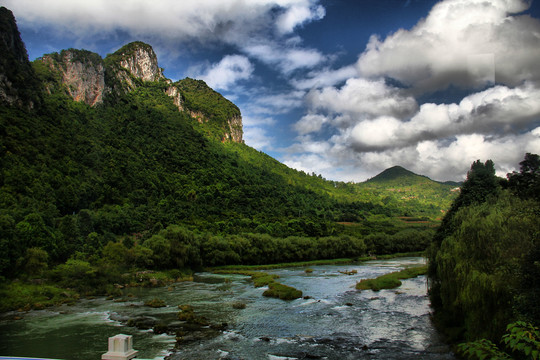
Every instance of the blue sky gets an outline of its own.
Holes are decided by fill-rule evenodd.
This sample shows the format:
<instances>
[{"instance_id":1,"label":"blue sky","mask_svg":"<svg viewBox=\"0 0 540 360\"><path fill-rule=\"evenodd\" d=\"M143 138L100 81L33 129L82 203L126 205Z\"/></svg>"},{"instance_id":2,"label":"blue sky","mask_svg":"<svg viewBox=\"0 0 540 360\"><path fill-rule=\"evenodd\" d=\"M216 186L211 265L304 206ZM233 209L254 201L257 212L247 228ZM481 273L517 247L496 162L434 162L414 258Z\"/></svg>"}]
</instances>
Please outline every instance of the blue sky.
<instances>
[{"instance_id":1,"label":"blue sky","mask_svg":"<svg viewBox=\"0 0 540 360\"><path fill-rule=\"evenodd\" d=\"M515 170L526 152L540 153L540 8L538 0L170 0L0 0L0 4L13 11L31 60L45 54L67 48L84 48L105 56L131 41L140 40L152 45L167 77L177 81L187 76L202 79L239 106L243 115L245 143L294 168L323 175L326 179L361 182L396 164L437 180L462 180L473 161L493 159L499 176Z\"/></svg>"}]
</instances>

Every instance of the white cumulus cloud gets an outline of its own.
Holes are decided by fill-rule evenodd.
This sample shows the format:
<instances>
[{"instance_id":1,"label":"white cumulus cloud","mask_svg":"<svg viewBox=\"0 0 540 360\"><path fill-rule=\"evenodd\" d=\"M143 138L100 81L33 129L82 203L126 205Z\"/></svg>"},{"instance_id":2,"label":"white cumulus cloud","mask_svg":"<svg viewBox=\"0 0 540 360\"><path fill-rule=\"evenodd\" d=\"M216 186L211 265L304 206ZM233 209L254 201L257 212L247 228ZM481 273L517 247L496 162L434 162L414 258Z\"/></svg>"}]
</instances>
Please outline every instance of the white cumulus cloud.
<instances>
[{"instance_id":1,"label":"white cumulus cloud","mask_svg":"<svg viewBox=\"0 0 540 360\"><path fill-rule=\"evenodd\" d=\"M540 80L540 68L537 61L540 56L540 21L525 15L512 15L528 8L528 3L521 0L445 0L435 5L426 18L422 20L410 30L401 29L382 40L376 36L372 36L365 51L360 57L357 64L359 71L363 76L372 77L384 76L396 79L420 92L444 89L451 84L466 87L480 87L493 82L501 83L511 86L519 85L524 80Z\"/></svg>"},{"instance_id":2,"label":"white cumulus cloud","mask_svg":"<svg viewBox=\"0 0 540 360\"><path fill-rule=\"evenodd\" d=\"M521 0L444 0L436 4L426 17L409 30L401 29L383 38L373 35L356 64L356 73L342 79L345 83L326 81L324 70L294 84L299 89L311 89L306 96L307 112L294 125L299 137L285 157L289 164L296 164L305 159L304 170L311 171L305 164L311 164L314 169L320 169L309 155L318 156L320 163L335 163L335 169L326 170L325 176L336 179L362 181L366 178L357 178L371 172L371 176L391 166L400 165L438 180L462 180L473 161L492 159L497 166L498 176L514 170L526 152L540 152L540 42L540 20L519 13L528 8L529 3ZM470 93L456 103L419 103L418 96L433 92L444 92L452 84ZM326 152L315 152L325 140L329 146Z\"/></svg>"},{"instance_id":3,"label":"white cumulus cloud","mask_svg":"<svg viewBox=\"0 0 540 360\"><path fill-rule=\"evenodd\" d=\"M307 22L321 19L327 14L323 6L312 4L312 1L305 1L301 1L297 4L290 6L285 13L278 17L276 21L276 27L281 34L285 34L293 32L295 28Z\"/></svg>"},{"instance_id":4,"label":"white cumulus cloud","mask_svg":"<svg viewBox=\"0 0 540 360\"><path fill-rule=\"evenodd\" d=\"M317 50L313 49L292 46L267 40L261 41L251 41L242 46L242 50L248 55L257 59L268 65L275 66L277 70L288 75L296 69L311 68L318 65L326 60L326 56Z\"/></svg>"},{"instance_id":5,"label":"white cumulus cloud","mask_svg":"<svg viewBox=\"0 0 540 360\"><path fill-rule=\"evenodd\" d=\"M113 30L121 30L136 35L150 35L177 39L186 38L197 38L203 40L210 38L231 42L245 40L246 36L254 31L264 30L276 26L282 30L292 30L296 27L310 21L321 19L324 15L324 9L318 4L318 0L259 0L255 1L239 0L226 1L220 0L158 0L154 1L140 0L95 0L91 1L73 0L3 0L4 5L14 12L19 22L37 25L48 25L63 29L78 36L91 37Z\"/></svg>"},{"instance_id":6,"label":"white cumulus cloud","mask_svg":"<svg viewBox=\"0 0 540 360\"><path fill-rule=\"evenodd\" d=\"M239 55L227 55L219 62L210 66L206 71L198 75L197 77L205 81L211 88L218 89L227 90L236 83L241 80L246 80L250 78L254 70L254 67L247 57Z\"/></svg>"}]
</instances>

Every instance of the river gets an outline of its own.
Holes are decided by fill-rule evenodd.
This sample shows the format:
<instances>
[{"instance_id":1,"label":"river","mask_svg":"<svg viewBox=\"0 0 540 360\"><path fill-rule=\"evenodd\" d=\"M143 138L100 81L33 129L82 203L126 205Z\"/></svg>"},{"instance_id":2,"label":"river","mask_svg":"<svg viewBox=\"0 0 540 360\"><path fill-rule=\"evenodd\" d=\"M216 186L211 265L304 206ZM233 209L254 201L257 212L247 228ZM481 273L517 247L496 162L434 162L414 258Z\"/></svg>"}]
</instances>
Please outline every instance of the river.
<instances>
[{"instance_id":1,"label":"river","mask_svg":"<svg viewBox=\"0 0 540 360\"><path fill-rule=\"evenodd\" d=\"M107 338L120 333L133 335L135 349L140 351L139 358L180 360L245 359L249 360L324 359L454 359L453 355L439 337L430 320L429 300L426 294L426 280L424 276L403 281L403 285L397 289L375 292L354 290L354 284L364 278L371 278L422 263L423 258L399 258L390 260L370 261L356 264L312 266L313 272L306 273L304 268L287 268L265 271L280 275L280 282L303 291L310 298L287 301L263 297L264 288L254 288L248 277L239 275L196 274L193 282L177 283L170 287L126 290L132 295L120 303L100 298L81 301L74 305L24 313L21 320L12 320L16 313L5 314L0 321L0 355L19 356L36 356L60 359L97 360L107 349ZM134 318L173 322L181 304L191 304L197 316L205 316L213 325L226 323L226 327L202 332L186 333L178 351L170 353L176 341L174 336L164 334L158 335L151 330L142 330L127 325L127 320ZM168 306L156 309L143 306L143 302L154 298L163 299ZM338 272L356 270L356 274L348 275ZM245 308L240 308L234 304L245 304Z\"/></svg>"}]
</instances>

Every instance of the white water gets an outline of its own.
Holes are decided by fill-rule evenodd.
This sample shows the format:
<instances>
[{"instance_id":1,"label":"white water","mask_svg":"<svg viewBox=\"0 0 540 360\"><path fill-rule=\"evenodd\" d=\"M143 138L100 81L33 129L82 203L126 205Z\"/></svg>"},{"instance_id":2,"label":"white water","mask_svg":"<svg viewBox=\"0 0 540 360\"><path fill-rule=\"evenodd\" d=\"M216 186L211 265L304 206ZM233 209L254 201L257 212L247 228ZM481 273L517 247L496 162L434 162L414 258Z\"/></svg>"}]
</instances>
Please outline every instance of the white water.
<instances>
[{"instance_id":1,"label":"white water","mask_svg":"<svg viewBox=\"0 0 540 360\"><path fill-rule=\"evenodd\" d=\"M191 304L198 315L206 316L212 323L227 323L228 327L214 336L183 343L178 351L171 356L172 360L191 359L267 359L271 360L294 359L454 359L446 346L442 344L430 320L425 277L404 280L401 288L376 292L354 290L354 284L364 278L371 278L422 262L422 258L403 258L350 265L312 266L313 273L306 274L303 268L290 268L268 271L280 275L280 282L293 286L312 298L287 301L263 297L264 288L254 288L248 277L236 275L199 274L193 282L175 284L174 288L136 289L137 301L117 303L101 299L80 301L76 306L24 313L24 319L16 321L5 319L0 321L0 355L21 356L35 356L82 360L99 359L106 350L107 337L120 333L134 335L134 347L139 350L141 358L164 358L174 346L174 336L156 335L150 330L143 331L123 325L128 317L145 315L160 318L173 318L179 304ZM169 306L165 308L153 309L142 306L143 301L156 297L163 299ZM232 305L238 302L246 303L246 309L234 309ZM358 270L354 275L341 275L340 270Z\"/></svg>"}]
</instances>

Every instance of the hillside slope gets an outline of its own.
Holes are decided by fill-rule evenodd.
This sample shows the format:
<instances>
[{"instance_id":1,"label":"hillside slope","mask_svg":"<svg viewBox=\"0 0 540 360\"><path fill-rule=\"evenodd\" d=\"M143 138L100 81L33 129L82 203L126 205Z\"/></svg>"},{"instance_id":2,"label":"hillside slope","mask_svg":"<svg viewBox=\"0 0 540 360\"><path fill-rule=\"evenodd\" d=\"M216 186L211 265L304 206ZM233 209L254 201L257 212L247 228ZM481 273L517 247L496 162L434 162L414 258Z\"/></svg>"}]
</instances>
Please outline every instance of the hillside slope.
<instances>
[{"instance_id":1,"label":"hillside slope","mask_svg":"<svg viewBox=\"0 0 540 360\"><path fill-rule=\"evenodd\" d=\"M192 231L218 237L255 232L282 239L291 236L314 238L344 234L360 237L375 230L395 234L401 229L392 225L374 226L365 220L359 233L339 223L372 218L389 219L402 215L402 198L387 204L379 193L364 190L361 185L338 183L290 169L270 157L243 144L241 138L241 114L236 106L201 81L188 79L174 83L164 77L150 46L139 42L128 44L104 59L88 51L71 49L43 56L30 66L20 37L14 36L15 44L0 56L19 59L25 71L19 82L4 86L1 90L18 97L16 101L4 101L0 106L1 161L0 194L0 275L12 276L21 270L30 249L44 250L49 263L57 264L76 257L100 259L108 244L127 244L139 246L171 226L180 225ZM212 246L223 252L223 242L208 245L209 237L201 241L201 251L211 252ZM431 207L438 209L439 203L410 207L414 214L422 214ZM2 9L4 17L0 20L17 29L11 12ZM3 67L0 77L11 78L10 68ZM239 261L243 258L237 253L223 261ZM412 236L406 249L419 247ZM290 249L291 260L305 257ZM288 244L288 242L267 239L264 243ZM239 245L243 240L234 238L229 243ZM159 249L144 247L142 254ZM334 256L349 254L345 248ZM386 252L393 250L392 245L384 247Z\"/></svg>"},{"instance_id":2,"label":"hillside slope","mask_svg":"<svg viewBox=\"0 0 540 360\"><path fill-rule=\"evenodd\" d=\"M428 179L428 178L424 176L418 175L400 166L394 166L385 170L374 177L367 180L366 183L397 183L405 185L411 185L419 181L424 181Z\"/></svg>"}]
</instances>

